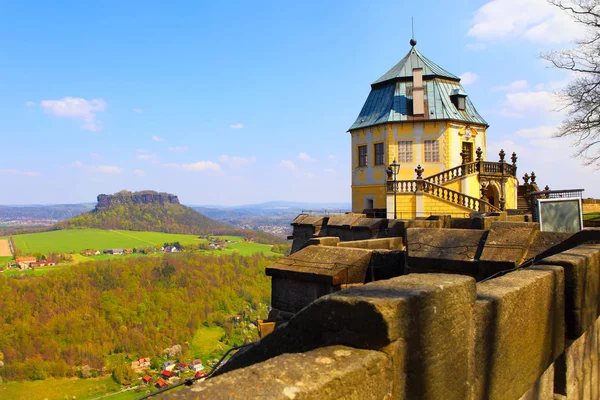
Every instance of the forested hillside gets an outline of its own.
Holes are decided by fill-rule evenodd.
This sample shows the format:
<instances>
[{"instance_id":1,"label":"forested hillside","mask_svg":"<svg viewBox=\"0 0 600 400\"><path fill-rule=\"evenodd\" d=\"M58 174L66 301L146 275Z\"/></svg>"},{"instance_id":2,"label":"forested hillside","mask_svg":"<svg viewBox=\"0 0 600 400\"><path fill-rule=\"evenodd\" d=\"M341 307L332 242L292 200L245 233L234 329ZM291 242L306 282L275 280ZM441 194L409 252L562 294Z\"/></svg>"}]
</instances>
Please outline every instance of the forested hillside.
<instances>
[{"instance_id":1,"label":"forested hillside","mask_svg":"<svg viewBox=\"0 0 600 400\"><path fill-rule=\"evenodd\" d=\"M123 191L112 195L99 195L95 210L56 224L50 229L90 228L130 230L137 231L154 231L158 232L202 235L206 234L243 236L261 243L282 243L284 240L268 233L258 231L235 228L211 219L179 203L177 196L150 191L136 192L129 192Z\"/></svg>"},{"instance_id":2,"label":"forested hillside","mask_svg":"<svg viewBox=\"0 0 600 400\"><path fill-rule=\"evenodd\" d=\"M42 276L19 279L0 276L0 356L4 363L0 375L5 379L43 379L50 376L71 376L77 368L85 364L96 370L103 369L110 354L125 354L145 356L159 356L164 348L176 344L185 345L203 323L220 325L227 329L227 319L248 305L255 309L261 304L268 304L270 289L268 278L264 276L264 268L275 260L261 255L243 257L236 254L228 256L211 256L199 254L186 254L177 256L167 255L161 258L139 258L90 263Z\"/></svg>"}]
</instances>

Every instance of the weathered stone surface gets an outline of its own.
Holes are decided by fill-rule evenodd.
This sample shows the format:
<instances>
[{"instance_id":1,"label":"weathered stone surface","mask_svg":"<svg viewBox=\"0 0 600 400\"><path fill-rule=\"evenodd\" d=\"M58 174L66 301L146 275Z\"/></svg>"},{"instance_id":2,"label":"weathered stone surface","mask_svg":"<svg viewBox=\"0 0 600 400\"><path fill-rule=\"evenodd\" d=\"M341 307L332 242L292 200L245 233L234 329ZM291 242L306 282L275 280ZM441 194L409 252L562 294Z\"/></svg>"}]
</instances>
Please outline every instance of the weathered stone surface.
<instances>
[{"instance_id":1,"label":"weathered stone surface","mask_svg":"<svg viewBox=\"0 0 600 400\"><path fill-rule=\"evenodd\" d=\"M337 285L351 283L364 283L365 275L371 256L372 250L322 246L309 246L291 255L282 258L270 266L266 268L266 275L281 278L325 283L331 285Z\"/></svg>"},{"instance_id":2,"label":"weathered stone surface","mask_svg":"<svg viewBox=\"0 0 600 400\"><path fill-rule=\"evenodd\" d=\"M490 276L501 270L505 270L516 267L522 263L529 246L539 229L539 224L535 223L527 223L505 222L499 221L492 224L486 239L485 245L480 257L480 268L482 276Z\"/></svg>"},{"instance_id":3,"label":"weathered stone surface","mask_svg":"<svg viewBox=\"0 0 600 400\"><path fill-rule=\"evenodd\" d=\"M307 351L318 347L338 344L367 349L382 349L395 358L394 367L395 384L402 387L405 398L424 398L465 399L468 394L468 361L472 306L475 299L475 281L469 277L458 275L436 274L415 274L363 285L322 297L298 313L288 323L277 328L257 344L241 352L238 357L225 365L224 370L229 371L263 361L281 354Z\"/></svg>"},{"instance_id":4,"label":"weathered stone surface","mask_svg":"<svg viewBox=\"0 0 600 400\"><path fill-rule=\"evenodd\" d=\"M324 237L311 238L306 242L306 246L316 245L327 246L331 246L335 247L339 245L340 241L341 240L337 237L326 236Z\"/></svg>"},{"instance_id":5,"label":"weathered stone surface","mask_svg":"<svg viewBox=\"0 0 600 400\"><path fill-rule=\"evenodd\" d=\"M340 346L333 346L298 354L286 354L249 367L245 369L231 372L195 384L189 389L180 390L161 397L167 399L231 399L256 399L309 400L340 399L356 400L371 399L376 400L391 399L392 387L391 360L382 352L361 350Z\"/></svg>"},{"instance_id":6,"label":"weathered stone surface","mask_svg":"<svg viewBox=\"0 0 600 400\"><path fill-rule=\"evenodd\" d=\"M563 267L565 272L565 310L567 329L567 338L573 340L583 334L594 322L600 314L600 245L583 245L565 251L559 254L543 259L539 264L550 265L555 265Z\"/></svg>"},{"instance_id":7,"label":"weathered stone surface","mask_svg":"<svg viewBox=\"0 0 600 400\"><path fill-rule=\"evenodd\" d=\"M409 272L443 272L458 273L473 276L478 275L479 267L478 260L487 232L478 230L456 229L435 229L409 228L407 232L407 259Z\"/></svg>"},{"instance_id":8,"label":"weathered stone surface","mask_svg":"<svg viewBox=\"0 0 600 400\"><path fill-rule=\"evenodd\" d=\"M589 327L587 331L576 340L568 342L563 357L556 362L556 379L557 383L556 392L565 395L567 399L592 399L596 400L600 399L600 363L599 359L600 333L600 318Z\"/></svg>"},{"instance_id":9,"label":"weathered stone surface","mask_svg":"<svg viewBox=\"0 0 600 400\"><path fill-rule=\"evenodd\" d=\"M555 371L553 363L543 374L524 395L519 398L519 400L550 400L554 399L554 377Z\"/></svg>"},{"instance_id":10,"label":"weathered stone surface","mask_svg":"<svg viewBox=\"0 0 600 400\"><path fill-rule=\"evenodd\" d=\"M395 238L383 238L364 240L357 240L345 242L341 242L337 245L340 247L361 248L366 249L376 249L399 250L403 250L404 248L403 240L400 236Z\"/></svg>"},{"instance_id":11,"label":"weathered stone surface","mask_svg":"<svg viewBox=\"0 0 600 400\"><path fill-rule=\"evenodd\" d=\"M570 233L556 232L544 232L540 231L536 232L535 236L524 257L524 261L530 259L540 254L550 248L562 242L574 234Z\"/></svg>"},{"instance_id":12,"label":"weathered stone surface","mask_svg":"<svg viewBox=\"0 0 600 400\"><path fill-rule=\"evenodd\" d=\"M564 280L562 268L549 266L537 266L530 269L522 269L477 285L477 299L474 316L474 330L473 375L471 381L474 399L517 399L525 393L560 355L564 349Z\"/></svg>"},{"instance_id":13,"label":"weathered stone surface","mask_svg":"<svg viewBox=\"0 0 600 400\"><path fill-rule=\"evenodd\" d=\"M295 218L291 225L293 226L293 234L291 238L293 238L291 253L294 253L303 247L309 239L314 236L319 235L323 227L328 221L329 217L321 215L315 215L301 214Z\"/></svg>"},{"instance_id":14,"label":"weathered stone surface","mask_svg":"<svg viewBox=\"0 0 600 400\"><path fill-rule=\"evenodd\" d=\"M271 300L271 304L273 308L290 313L295 313L308 305L320 297L340 290L340 285L334 285L323 282L311 282L304 280L294 280L273 276L272 281Z\"/></svg>"},{"instance_id":15,"label":"weathered stone surface","mask_svg":"<svg viewBox=\"0 0 600 400\"><path fill-rule=\"evenodd\" d=\"M377 281L397 277L405 274L405 269L406 255L405 251L391 250L373 250L369 267L367 271L366 282Z\"/></svg>"}]
</instances>

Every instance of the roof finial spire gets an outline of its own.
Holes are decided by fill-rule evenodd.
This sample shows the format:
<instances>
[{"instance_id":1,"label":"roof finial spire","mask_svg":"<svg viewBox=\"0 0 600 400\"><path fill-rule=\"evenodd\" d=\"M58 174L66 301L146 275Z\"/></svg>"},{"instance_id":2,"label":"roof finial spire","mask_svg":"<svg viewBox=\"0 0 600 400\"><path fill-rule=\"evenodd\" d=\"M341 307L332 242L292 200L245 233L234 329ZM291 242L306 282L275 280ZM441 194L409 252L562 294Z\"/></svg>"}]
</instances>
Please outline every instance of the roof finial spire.
<instances>
[{"instance_id":1,"label":"roof finial spire","mask_svg":"<svg viewBox=\"0 0 600 400\"><path fill-rule=\"evenodd\" d=\"M412 37L409 43L413 48L417 43L416 39L414 37L414 19L415 18L411 17L412 35Z\"/></svg>"}]
</instances>

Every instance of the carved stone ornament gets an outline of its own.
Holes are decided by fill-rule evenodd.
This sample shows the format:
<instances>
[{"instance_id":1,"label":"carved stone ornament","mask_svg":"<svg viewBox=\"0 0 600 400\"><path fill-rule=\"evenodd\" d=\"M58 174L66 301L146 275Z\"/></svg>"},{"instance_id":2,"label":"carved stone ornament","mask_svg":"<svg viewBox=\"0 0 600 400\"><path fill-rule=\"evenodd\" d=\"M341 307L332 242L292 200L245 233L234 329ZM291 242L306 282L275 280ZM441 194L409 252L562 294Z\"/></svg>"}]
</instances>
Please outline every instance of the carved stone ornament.
<instances>
[{"instance_id":1,"label":"carved stone ornament","mask_svg":"<svg viewBox=\"0 0 600 400\"><path fill-rule=\"evenodd\" d=\"M476 150L476 161L481 161L482 159L483 152L481 148L482 147L478 147Z\"/></svg>"},{"instance_id":2,"label":"carved stone ornament","mask_svg":"<svg viewBox=\"0 0 600 400\"><path fill-rule=\"evenodd\" d=\"M500 162L504 162L505 160L506 153L505 152L502 148L500 152L499 151Z\"/></svg>"},{"instance_id":3,"label":"carved stone ornament","mask_svg":"<svg viewBox=\"0 0 600 400\"><path fill-rule=\"evenodd\" d=\"M420 166L422 165L418 165L415 171L417 175L416 179L423 179L423 175L424 169Z\"/></svg>"}]
</instances>

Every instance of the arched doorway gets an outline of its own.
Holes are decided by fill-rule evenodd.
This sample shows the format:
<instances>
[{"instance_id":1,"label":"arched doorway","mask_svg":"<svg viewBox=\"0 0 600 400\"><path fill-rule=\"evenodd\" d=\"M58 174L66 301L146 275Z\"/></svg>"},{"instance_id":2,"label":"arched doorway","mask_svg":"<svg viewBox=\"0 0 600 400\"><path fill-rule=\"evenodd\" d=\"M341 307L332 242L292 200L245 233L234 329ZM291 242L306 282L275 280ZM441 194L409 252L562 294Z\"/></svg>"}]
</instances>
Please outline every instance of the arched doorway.
<instances>
[{"instance_id":1,"label":"arched doorway","mask_svg":"<svg viewBox=\"0 0 600 400\"><path fill-rule=\"evenodd\" d=\"M500 199L499 191L497 186L491 183L490 182L487 186L486 197L488 202L496 207L499 207L499 197Z\"/></svg>"}]
</instances>

